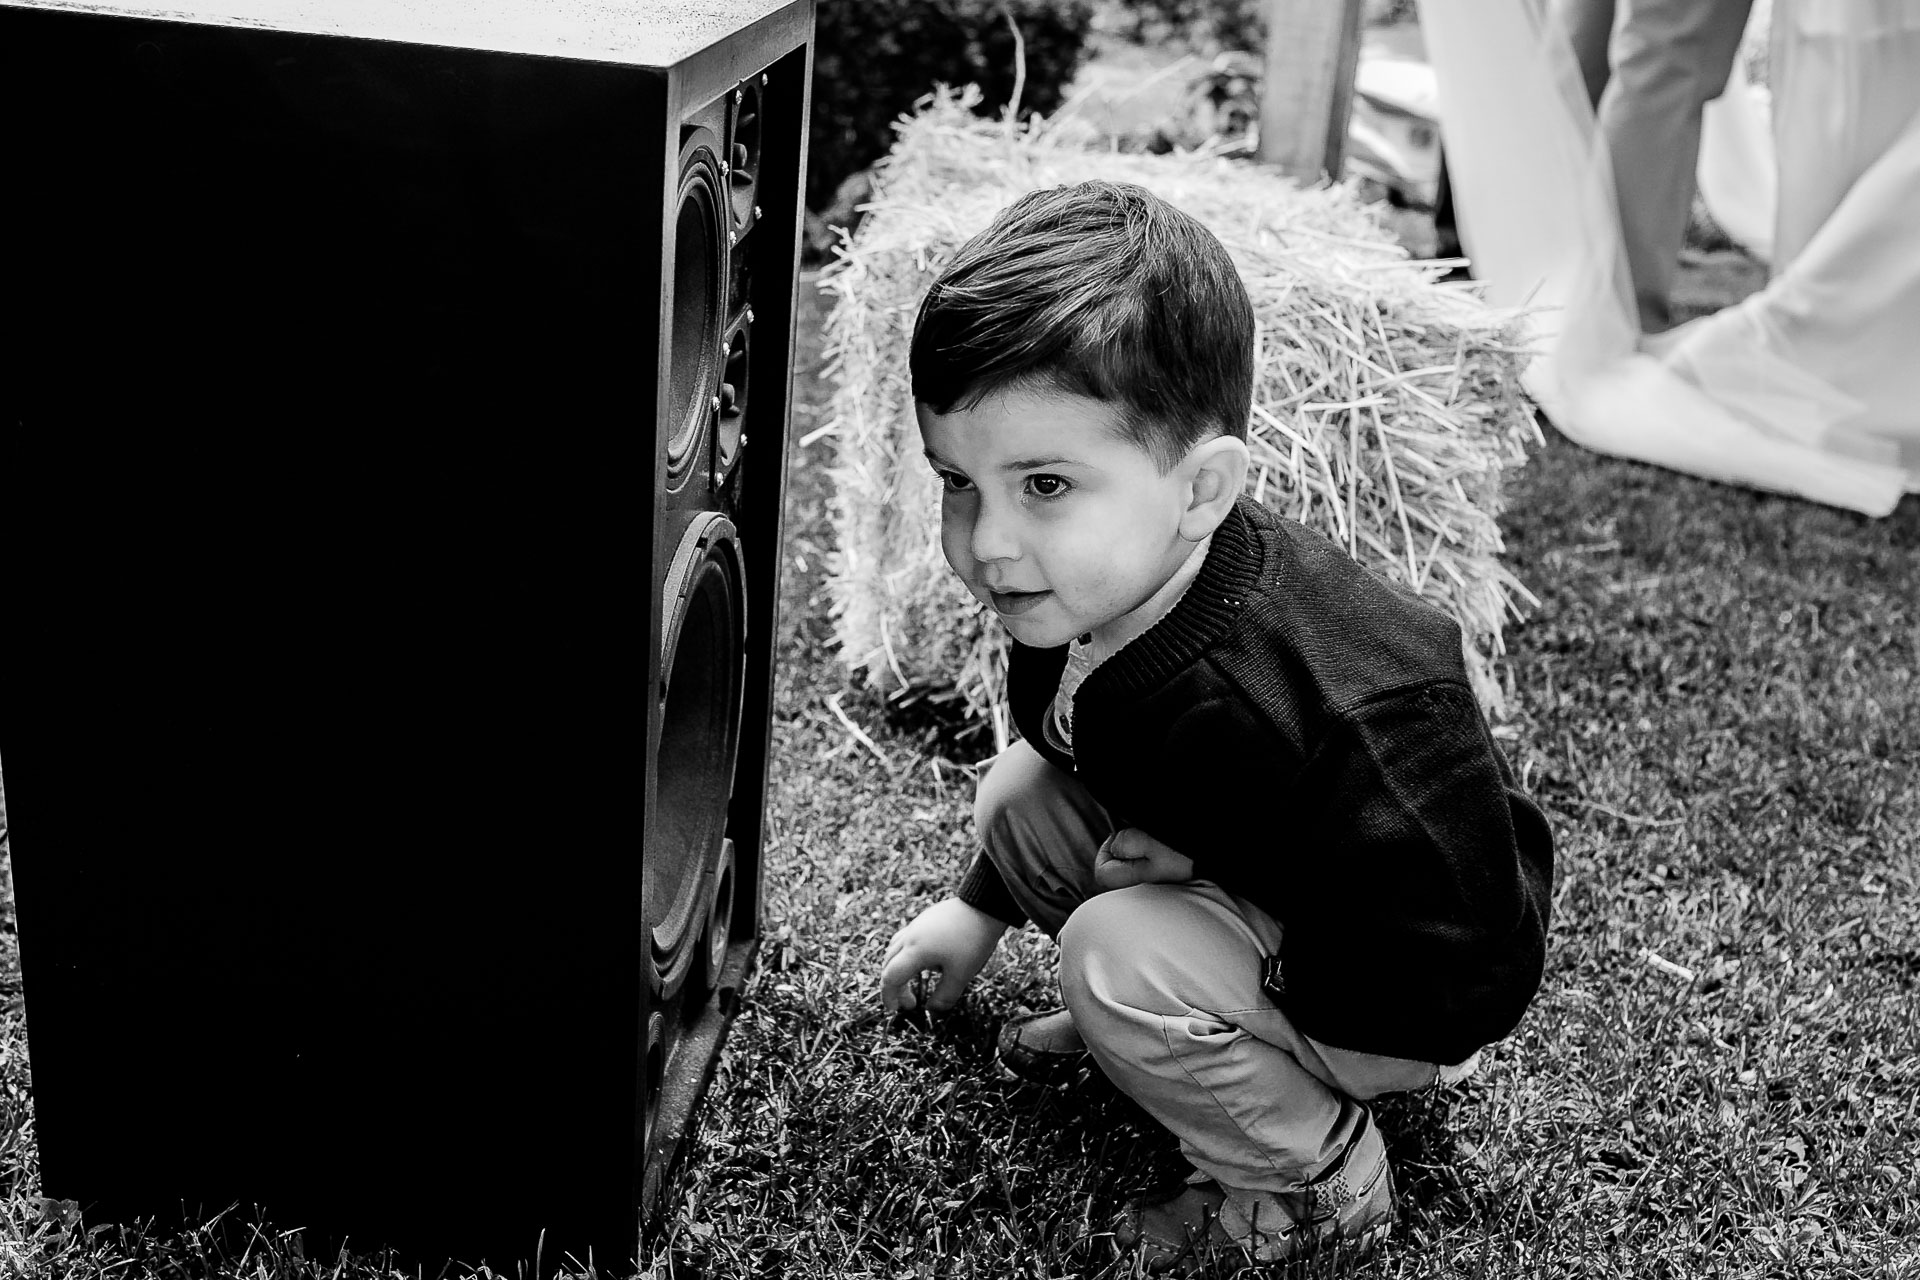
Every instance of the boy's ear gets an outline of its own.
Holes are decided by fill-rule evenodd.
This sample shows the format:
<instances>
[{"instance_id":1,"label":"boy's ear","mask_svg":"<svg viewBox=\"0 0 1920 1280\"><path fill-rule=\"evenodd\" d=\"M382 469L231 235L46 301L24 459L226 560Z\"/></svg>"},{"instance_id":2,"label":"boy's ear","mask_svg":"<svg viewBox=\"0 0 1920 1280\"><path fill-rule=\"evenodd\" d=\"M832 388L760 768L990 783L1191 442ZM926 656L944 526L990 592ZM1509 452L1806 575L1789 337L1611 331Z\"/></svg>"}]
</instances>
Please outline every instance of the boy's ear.
<instances>
[{"instance_id":1,"label":"boy's ear","mask_svg":"<svg viewBox=\"0 0 1920 1280\"><path fill-rule=\"evenodd\" d=\"M1243 488L1249 465L1249 454L1246 444L1236 437L1222 435L1203 440L1191 449L1181 465L1189 479L1189 504L1180 521L1180 536L1187 541L1198 542L1210 535L1229 514Z\"/></svg>"}]
</instances>

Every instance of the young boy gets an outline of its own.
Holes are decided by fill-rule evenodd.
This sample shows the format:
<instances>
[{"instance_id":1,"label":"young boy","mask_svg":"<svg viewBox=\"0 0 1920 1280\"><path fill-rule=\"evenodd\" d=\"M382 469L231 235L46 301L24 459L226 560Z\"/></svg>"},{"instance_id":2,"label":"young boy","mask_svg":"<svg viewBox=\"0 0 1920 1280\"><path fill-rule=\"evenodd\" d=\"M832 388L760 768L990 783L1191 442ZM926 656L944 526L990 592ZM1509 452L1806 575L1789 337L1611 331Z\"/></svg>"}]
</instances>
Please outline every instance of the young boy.
<instances>
[{"instance_id":1,"label":"young boy","mask_svg":"<svg viewBox=\"0 0 1920 1280\"><path fill-rule=\"evenodd\" d=\"M1373 578L1328 540L1243 498L1252 379L1252 307L1225 248L1194 220L1135 186L1092 182L1026 195L959 251L920 308L909 360L924 451L943 485L943 550L952 569L1013 637L1008 700L1022 738L992 763L975 802L982 847L954 896L925 910L891 939L880 981L885 1006L912 1007L914 979L938 968L929 1006L951 1008L1008 929L1030 920L1059 941L1063 1008L1003 1028L1001 1061L1029 1079L1064 1080L1087 1058L1177 1137L1196 1174L1176 1197L1127 1209L1115 1235L1157 1270L1189 1262L1199 1248L1240 1248L1258 1262L1289 1258L1337 1237L1369 1247L1392 1223L1392 1182L1368 1100L1464 1076L1483 1046L1514 1028L1541 979L1552 870L1550 833L1492 741L1467 682L1458 627L1442 613Z\"/></svg>"}]
</instances>

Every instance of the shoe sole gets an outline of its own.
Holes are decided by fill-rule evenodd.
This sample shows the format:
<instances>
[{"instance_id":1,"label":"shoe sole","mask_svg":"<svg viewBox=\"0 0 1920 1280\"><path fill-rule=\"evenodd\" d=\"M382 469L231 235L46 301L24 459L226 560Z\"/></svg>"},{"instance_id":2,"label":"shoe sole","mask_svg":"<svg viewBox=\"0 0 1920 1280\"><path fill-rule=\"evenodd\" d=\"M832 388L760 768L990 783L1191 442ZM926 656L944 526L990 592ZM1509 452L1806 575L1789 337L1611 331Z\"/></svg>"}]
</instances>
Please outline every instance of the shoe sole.
<instances>
[{"instance_id":1,"label":"shoe sole","mask_svg":"<svg viewBox=\"0 0 1920 1280\"><path fill-rule=\"evenodd\" d=\"M1009 1060L1006 1042L996 1043L995 1064L998 1074L1007 1081L1057 1089L1074 1084L1093 1066L1092 1055L1083 1049L1066 1053L1051 1053L1021 1046L1017 1052L1031 1059L1034 1065L1031 1070L1022 1070ZM1027 1022L1052 1016L1055 1010L1010 1021L1001 1033L1013 1030L1014 1042L1018 1045L1018 1028Z\"/></svg>"},{"instance_id":2,"label":"shoe sole","mask_svg":"<svg viewBox=\"0 0 1920 1280\"><path fill-rule=\"evenodd\" d=\"M1043 1075L1030 1075L1017 1070L996 1053L995 1066L997 1076L1010 1083L1025 1084L1058 1090L1067 1088L1083 1079L1092 1066L1091 1056L1082 1056L1071 1066L1062 1065Z\"/></svg>"}]
</instances>

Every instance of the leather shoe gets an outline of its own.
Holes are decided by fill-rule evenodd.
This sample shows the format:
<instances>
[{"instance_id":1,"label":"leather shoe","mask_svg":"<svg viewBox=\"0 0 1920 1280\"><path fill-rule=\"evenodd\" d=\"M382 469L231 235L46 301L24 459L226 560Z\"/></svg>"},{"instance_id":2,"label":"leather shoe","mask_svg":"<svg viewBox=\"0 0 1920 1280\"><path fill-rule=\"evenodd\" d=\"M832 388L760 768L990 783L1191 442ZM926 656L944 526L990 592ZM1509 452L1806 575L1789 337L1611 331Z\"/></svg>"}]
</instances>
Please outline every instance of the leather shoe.
<instances>
[{"instance_id":1,"label":"leather shoe","mask_svg":"<svg viewBox=\"0 0 1920 1280\"><path fill-rule=\"evenodd\" d=\"M1011 1078L1048 1087L1059 1087L1072 1083L1093 1065L1092 1058L1072 1024L1070 1012L1063 1007L1047 1011L1008 1019L1000 1029L997 1044L997 1059L1002 1072Z\"/></svg>"}]
</instances>

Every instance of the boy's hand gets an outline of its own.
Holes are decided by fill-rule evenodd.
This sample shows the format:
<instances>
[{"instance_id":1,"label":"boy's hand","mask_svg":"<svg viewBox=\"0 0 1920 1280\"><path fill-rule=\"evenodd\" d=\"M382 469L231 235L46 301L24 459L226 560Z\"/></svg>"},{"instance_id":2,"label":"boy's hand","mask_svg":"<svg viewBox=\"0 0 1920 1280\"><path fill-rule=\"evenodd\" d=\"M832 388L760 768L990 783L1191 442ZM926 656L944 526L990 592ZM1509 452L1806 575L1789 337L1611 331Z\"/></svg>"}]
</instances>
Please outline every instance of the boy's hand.
<instances>
[{"instance_id":1,"label":"boy's hand","mask_svg":"<svg viewBox=\"0 0 1920 1280\"><path fill-rule=\"evenodd\" d=\"M931 905L895 934L886 950L881 977L882 1006L889 1012L916 1007L913 982L925 969L941 969L941 980L928 996L928 1008L940 1012L953 1007L986 962L1008 925L954 897Z\"/></svg>"},{"instance_id":2,"label":"boy's hand","mask_svg":"<svg viewBox=\"0 0 1920 1280\"><path fill-rule=\"evenodd\" d=\"M1114 832L1098 850L1094 870L1095 881L1103 891L1149 883L1183 883L1193 879L1194 865L1190 859L1138 828L1123 828Z\"/></svg>"}]
</instances>

